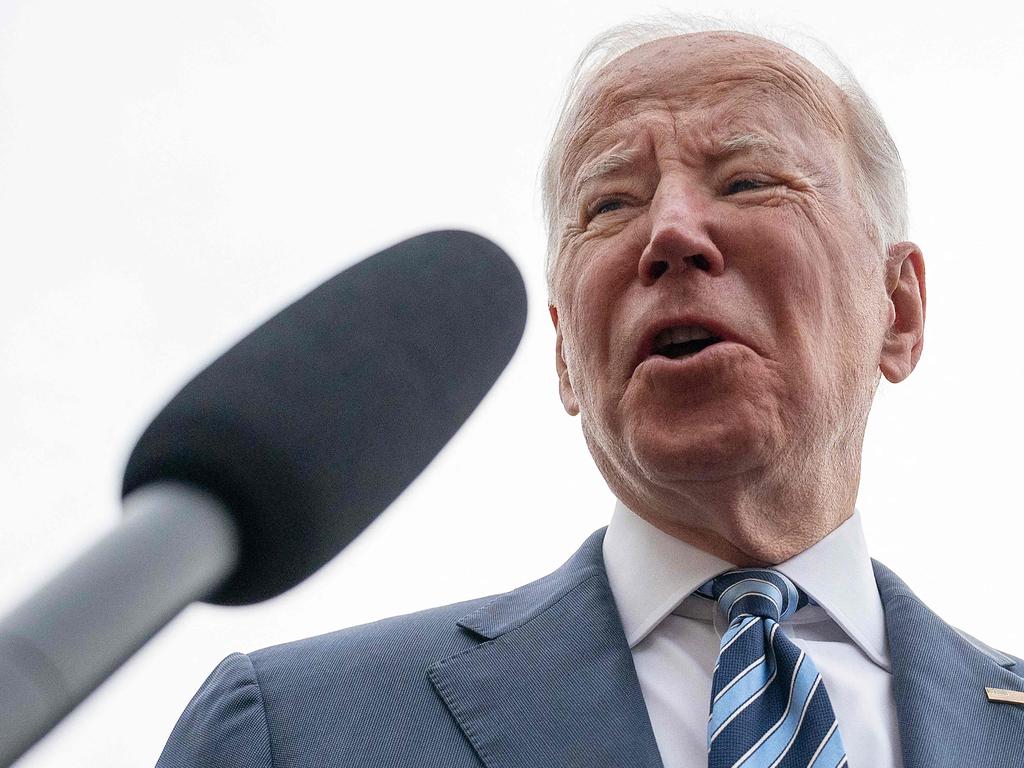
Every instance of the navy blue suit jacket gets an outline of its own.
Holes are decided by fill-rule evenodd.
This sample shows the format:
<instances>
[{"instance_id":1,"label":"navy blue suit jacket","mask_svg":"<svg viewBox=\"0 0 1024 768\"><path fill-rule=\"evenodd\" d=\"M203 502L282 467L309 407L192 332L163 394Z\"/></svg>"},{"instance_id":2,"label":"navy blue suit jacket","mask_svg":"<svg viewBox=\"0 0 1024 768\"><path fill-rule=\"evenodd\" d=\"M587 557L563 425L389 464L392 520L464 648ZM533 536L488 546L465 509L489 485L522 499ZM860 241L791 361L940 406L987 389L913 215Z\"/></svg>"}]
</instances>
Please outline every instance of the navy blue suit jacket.
<instances>
[{"instance_id":1,"label":"navy blue suit jacket","mask_svg":"<svg viewBox=\"0 0 1024 768\"><path fill-rule=\"evenodd\" d=\"M552 574L509 593L407 615L251 653L231 655L217 667L182 714L160 758L157 768L294 768L305 767L528 768L581 767L658 768L662 766L629 650L604 570L601 530L592 535L568 562ZM1024 706L987 701L985 687L1024 690L1024 662L991 649L947 626L884 566L875 563L875 575L885 612L905 768L1024 768Z\"/></svg>"}]
</instances>

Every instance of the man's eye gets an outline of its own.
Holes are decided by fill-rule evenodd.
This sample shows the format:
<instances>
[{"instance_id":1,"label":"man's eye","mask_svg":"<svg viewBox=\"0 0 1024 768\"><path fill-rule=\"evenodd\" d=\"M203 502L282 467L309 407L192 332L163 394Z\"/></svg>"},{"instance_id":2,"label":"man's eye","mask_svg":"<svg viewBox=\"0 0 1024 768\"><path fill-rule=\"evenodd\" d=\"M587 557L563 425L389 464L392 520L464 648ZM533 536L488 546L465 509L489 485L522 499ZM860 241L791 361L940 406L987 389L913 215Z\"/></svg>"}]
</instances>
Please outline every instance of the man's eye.
<instances>
[{"instance_id":1,"label":"man's eye","mask_svg":"<svg viewBox=\"0 0 1024 768\"><path fill-rule=\"evenodd\" d=\"M590 214L590 218L606 213L612 212L624 207L625 201L619 198L610 198L600 202L591 209Z\"/></svg>"},{"instance_id":2,"label":"man's eye","mask_svg":"<svg viewBox=\"0 0 1024 768\"><path fill-rule=\"evenodd\" d=\"M731 182L727 187L725 194L730 195L770 186L768 182L756 179L746 178L742 178Z\"/></svg>"}]
</instances>

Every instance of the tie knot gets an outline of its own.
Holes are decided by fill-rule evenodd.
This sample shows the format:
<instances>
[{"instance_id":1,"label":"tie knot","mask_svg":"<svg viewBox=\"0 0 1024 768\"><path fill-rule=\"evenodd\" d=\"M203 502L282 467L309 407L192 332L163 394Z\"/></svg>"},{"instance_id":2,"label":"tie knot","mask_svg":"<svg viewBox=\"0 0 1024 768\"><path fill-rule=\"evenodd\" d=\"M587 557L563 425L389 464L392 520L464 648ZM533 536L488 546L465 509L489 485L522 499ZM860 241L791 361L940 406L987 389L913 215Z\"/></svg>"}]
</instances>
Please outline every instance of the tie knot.
<instances>
[{"instance_id":1,"label":"tie knot","mask_svg":"<svg viewBox=\"0 0 1024 768\"><path fill-rule=\"evenodd\" d=\"M800 604L801 595L794 583L780 572L767 569L739 569L721 574L711 581L711 592L718 605L718 611L730 625L738 616L747 615L772 619L779 622L795 613Z\"/></svg>"}]
</instances>

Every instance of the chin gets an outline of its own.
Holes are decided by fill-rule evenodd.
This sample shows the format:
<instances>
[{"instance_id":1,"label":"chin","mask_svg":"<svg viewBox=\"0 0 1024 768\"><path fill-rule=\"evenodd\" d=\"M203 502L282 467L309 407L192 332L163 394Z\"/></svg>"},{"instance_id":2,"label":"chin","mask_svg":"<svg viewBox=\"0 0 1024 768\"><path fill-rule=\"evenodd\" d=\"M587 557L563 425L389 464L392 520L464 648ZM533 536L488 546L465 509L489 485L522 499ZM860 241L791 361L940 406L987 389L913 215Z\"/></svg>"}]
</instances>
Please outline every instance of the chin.
<instances>
[{"instance_id":1,"label":"chin","mask_svg":"<svg viewBox=\"0 0 1024 768\"><path fill-rule=\"evenodd\" d=\"M734 477L769 463L778 452L775 431L761 419L745 418L741 408L730 412L696 419L689 413L687 418L661 420L647 419L628 434L624 447L641 472L657 483L675 483L688 480L704 481Z\"/></svg>"}]
</instances>

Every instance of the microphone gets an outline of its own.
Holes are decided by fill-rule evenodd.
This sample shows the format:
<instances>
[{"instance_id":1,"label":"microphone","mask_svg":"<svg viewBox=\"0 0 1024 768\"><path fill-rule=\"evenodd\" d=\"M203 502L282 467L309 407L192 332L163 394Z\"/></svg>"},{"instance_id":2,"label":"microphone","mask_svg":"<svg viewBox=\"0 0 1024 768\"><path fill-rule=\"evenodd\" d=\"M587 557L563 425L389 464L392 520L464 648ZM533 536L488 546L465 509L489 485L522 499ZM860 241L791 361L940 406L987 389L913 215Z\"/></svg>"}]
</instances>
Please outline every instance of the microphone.
<instances>
[{"instance_id":1,"label":"microphone","mask_svg":"<svg viewBox=\"0 0 1024 768\"><path fill-rule=\"evenodd\" d=\"M525 326L526 296L521 276L511 259L491 241L465 231L438 231L411 238L350 267L277 314L222 355L185 386L146 428L128 459L123 482L125 521L0 622L0 765L9 765L186 605L197 598L224 605L250 604L276 596L306 578L345 547L410 484L450 439L489 390L514 353Z\"/></svg>"},{"instance_id":2,"label":"microphone","mask_svg":"<svg viewBox=\"0 0 1024 768\"><path fill-rule=\"evenodd\" d=\"M454 434L496 380L516 348L525 324L525 290L515 265L499 248L478 235L447 231L418 236L355 265L278 314L222 356L183 389L143 433L128 462L122 491L126 497L141 486L163 480L183 481L207 490L228 506L241 534L241 560L234 574L207 599L218 604L246 604L273 597L307 577L344 547L409 485Z\"/></svg>"}]
</instances>

